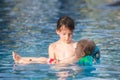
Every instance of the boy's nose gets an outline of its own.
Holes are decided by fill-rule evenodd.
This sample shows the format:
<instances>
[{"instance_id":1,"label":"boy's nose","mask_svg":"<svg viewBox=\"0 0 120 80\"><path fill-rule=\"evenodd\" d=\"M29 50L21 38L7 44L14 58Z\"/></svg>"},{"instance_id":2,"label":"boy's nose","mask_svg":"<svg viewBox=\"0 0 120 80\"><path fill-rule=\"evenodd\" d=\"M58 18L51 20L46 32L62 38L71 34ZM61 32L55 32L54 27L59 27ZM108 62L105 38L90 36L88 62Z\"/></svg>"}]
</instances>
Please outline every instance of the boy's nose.
<instances>
[{"instance_id":1,"label":"boy's nose","mask_svg":"<svg viewBox=\"0 0 120 80\"><path fill-rule=\"evenodd\" d=\"M66 40L67 40L71 37L69 35L66 35Z\"/></svg>"}]
</instances>

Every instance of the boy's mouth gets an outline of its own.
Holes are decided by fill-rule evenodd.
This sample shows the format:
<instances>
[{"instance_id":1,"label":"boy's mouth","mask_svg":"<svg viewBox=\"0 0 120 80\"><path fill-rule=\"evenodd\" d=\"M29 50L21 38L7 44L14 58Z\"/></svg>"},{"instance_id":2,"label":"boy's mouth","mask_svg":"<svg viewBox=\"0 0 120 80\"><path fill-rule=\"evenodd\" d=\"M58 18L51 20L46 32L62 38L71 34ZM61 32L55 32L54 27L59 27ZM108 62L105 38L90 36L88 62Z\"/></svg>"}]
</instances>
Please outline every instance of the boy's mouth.
<instances>
[{"instance_id":1,"label":"boy's mouth","mask_svg":"<svg viewBox=\"0 0 120 80\"><path fill-rule=\"evenodd\" d=\"M68 44L72 41L66 41L67 45Z\"/></svg>"}]
</instances>

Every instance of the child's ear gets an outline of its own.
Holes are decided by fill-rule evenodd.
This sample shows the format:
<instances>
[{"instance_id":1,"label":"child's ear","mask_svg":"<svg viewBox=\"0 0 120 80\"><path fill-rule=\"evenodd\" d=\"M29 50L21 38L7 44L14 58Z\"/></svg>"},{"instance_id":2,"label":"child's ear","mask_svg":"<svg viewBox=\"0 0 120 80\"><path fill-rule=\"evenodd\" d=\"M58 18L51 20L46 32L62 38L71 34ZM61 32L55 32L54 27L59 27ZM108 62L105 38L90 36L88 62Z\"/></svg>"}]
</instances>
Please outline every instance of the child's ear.
<instances>
[{"instance_id":1,"label":"child's ear","mask_svg":"<svg viewBox=\"0 0 120 80\"><path fill-rule=\"evenodd\" d=\"M58 30L56 30L56 32L58 35L60 31Z\"/></svg>"}]
</instances>

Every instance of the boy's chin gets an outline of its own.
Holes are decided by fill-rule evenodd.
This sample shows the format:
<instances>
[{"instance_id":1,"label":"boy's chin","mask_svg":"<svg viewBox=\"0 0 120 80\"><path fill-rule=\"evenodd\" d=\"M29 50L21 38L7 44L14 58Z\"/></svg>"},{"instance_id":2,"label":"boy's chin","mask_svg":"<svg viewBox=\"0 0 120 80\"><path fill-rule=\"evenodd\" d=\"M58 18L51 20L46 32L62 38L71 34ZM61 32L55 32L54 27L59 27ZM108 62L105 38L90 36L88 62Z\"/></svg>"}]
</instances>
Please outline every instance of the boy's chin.
<instances>
[{"instance_id":1,"label":"boy's chin","mask_svg":"<svg viewBox=\"0 0 120 80\"><path fill-rule=\"evenodd\" d=\"M68 44L72 42L70 41L64 41Z\"/></svg>"},{"instance_id":2,"label":"boy's chin","mask_svg":"<svg viewBox=\"0 0 120 80\"><path fill-rule=\"evenodd\" d=\"M61 41L66 44L67 44L71 43L71 41Z\"/></svg>"}]
</instances>

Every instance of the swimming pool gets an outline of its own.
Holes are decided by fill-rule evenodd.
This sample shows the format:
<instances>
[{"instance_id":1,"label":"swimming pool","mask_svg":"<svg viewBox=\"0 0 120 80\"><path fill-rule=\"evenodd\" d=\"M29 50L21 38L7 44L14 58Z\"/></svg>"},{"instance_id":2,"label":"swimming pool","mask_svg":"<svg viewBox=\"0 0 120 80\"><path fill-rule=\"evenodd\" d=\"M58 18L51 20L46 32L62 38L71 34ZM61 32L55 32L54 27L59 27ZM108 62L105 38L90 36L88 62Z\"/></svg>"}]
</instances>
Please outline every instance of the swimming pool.
<instances>
[{"instance_id":1,"label":"swimming pool","mask_svg":"<svg viewBox=\"0 0 120 80\"><path fill-rule=\"evenodd\" d=\"M109 0L99 1L89 0L33 0L4 0L0 1L0 80L55 80L64 80L62 79L69 80L119 80L120 78L120 61L119 56L120 58L120 51L119 53L120 48L119 43L120 45L120 15L119 10L120 12L120 6L106 6L107 3L110 3ZM58 66L43 64L39 64L19 65L15 65L13 61L11 53L12 51L16 51L18 53L23 56L31 56L38 57L43 56L47 57L48 55L48 50L47 49L49 44L57 40L59 38L58 37L55 32L56 24L56 22L60 16L64 16L62 15L66 15L70 16L75 20L76 24L76 28L74 32L74 37L72 38L76 41L77 41L83 38L88 38L94 40L101 50L101 63L99 64L93 65L93 67L84 67L73 64L69 65L56 65Z\"/></svg>"}]
</instances>

